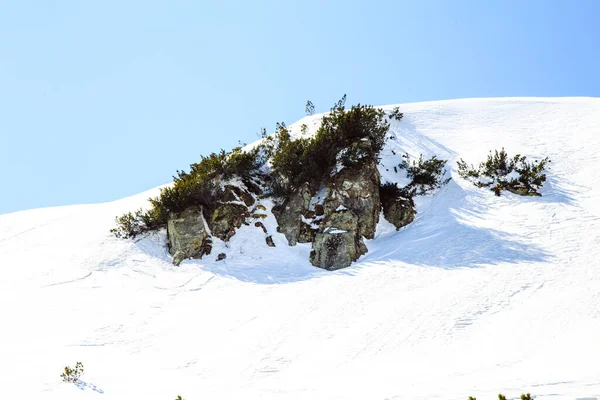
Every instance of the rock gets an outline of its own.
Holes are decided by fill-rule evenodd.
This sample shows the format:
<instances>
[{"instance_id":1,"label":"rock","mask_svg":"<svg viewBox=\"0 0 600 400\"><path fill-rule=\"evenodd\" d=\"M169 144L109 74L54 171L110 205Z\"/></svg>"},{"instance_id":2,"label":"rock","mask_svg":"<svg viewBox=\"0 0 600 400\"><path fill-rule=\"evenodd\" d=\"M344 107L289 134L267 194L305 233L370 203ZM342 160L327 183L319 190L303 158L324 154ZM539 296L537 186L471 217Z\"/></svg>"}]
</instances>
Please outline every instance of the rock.
<instances>
[{"instance_id":1,"label":"rock","mask_svg":"<svg viewBox=\"0 0 600 400\"><path fill-rule=\"evenodd\" d=\"M252 205L255 201L253 196L249 193L243 189L233 185L225 185L225 189L223 197L223 201L226 202L237 201L241 201L245 203L248 207Z\"/></svg>"},{"instance_id":2,"label":"rock","mask_svg":"<svg viewBox=\"0 0 600 400\"><path fill-rule=\"evenodd\" d=\"M173 265L179 265L184 259L191 258L200 258L205 254L209 254L212 247L208 231L208 227L202 213L202 208L195 207L191 207L182 212L179 216L174 216L168 219L167 226L167 233L169 244L169 251L173 258Z\"/></svg>"},{"instance_id":3,"label":"rock","mask_svg":"<svg viewBox=\"0 0 600 400\"><path fill-rule=\"evenodd\" d=\"M210 227L213 235L224 241L228 241L235 233L238 228L245 223L245 220L249 215L247 207L243 205L234 203L223 203L218 205L212 214L210 222Z\"/></svg>"},{"instance_id":4,"label":"rock","mask_svg":"<svg viewBox=\"0 0 600 400\"><path fill-rule=\"evenodd\" d=\"M380 175L377 168L376 160L371 157L364 157L358 165L351 167L346 167L334 176L329 186L329 195L324 202L324 212L326 216L338 211L345 209L351 210L358 218L358 233L368 239L373 239L381 210L379 193L380 179Z\"/></svg>"},{"instance_id":5,"label":"rock","mask_svg":"<svg viewBox=\"0 0 600 400\"><path fill-rule=\"evenodd\" d=\"M262 194L263 192L259 185L251 178L246 177L242 179L242 181L250 193L252 193L258 196Z\"/></svg>"},{"instance_id":6,"label":"rock","mask_svg":"<svg viewBox=\"0 0 600 400\"><path fill-rule=\"evenodd\" d=\"M379 218L381 207L379 192L380 178L376 161L373 157L367 156L354 166L343 168L340 172L333 176L327 187L328 194L323 203L323 218L313 242L313 249L310 260L313 265L324 269L333 270L346 267L368 251L362 237L373 238ZM315 215L321 214L320 210L315 207ZM360 144L364 146L369 144Z\"/></svg>"},{"instance_id":7,"label":"rock","mask_svg":"<svg viewBox=\"0 0 600 400\"><path fill-rule=\"evenodd\" d=\"M310 255L310 262L315 266L329 270L334 270L350 266L352 262L356 261L361 255L368 251L361 238L357 240L356 232L331 231L334 233L317 233L313 245L313 250Z\"/></svg>"},{"instance_id":8,"label":"rock","mask_svg":"<svg viewBox=\"0 0 600 400\"><path fill-rule=\"evenodd\" d=\"M303 222L303 216L309 211L309 207L312 196L310 188L308 184L303 184L298 190L291 194L287 200L280 206L274 207L272 211L276 218L278 223L278 231L284 234L290 246L294 246L297 243L310 242L309 237L306 233L310 227Z\"/></svg>"},{"instance_id":9,"label":"rock","mask_svg":"<svg viewBox=\"0 0 600 400\"><path fill-rule=\"evenodd\" d=\"M270 235L266 237L266 242L269 247L276 247L273 240L271 235Z\"/></svg>"},{"instance_id":10,"label":"rock","mask_svg":"<svg viewBox=\"0 0 600 400\"><path fill-rule=\"evenodd\" d=\"M385 219L394 225L398 231L402 227L407 225L413 221L416 213L412 199L406 198L399 198L394 201L387 201L383 203L383 211Z\"/></svg>"},{"instance_id":11,"label":"rock","mask_svg":"<svg viewBox=\"0 0 600 400\"><path fill-rule=\"evenodd\" d=\"M218 253L217 260L215 261L220 261L226 259L226 254L224 253L220 253L219 255Z\"/></svg>"},{"instance_id":12,"label":"rock","mask_svg":"<svg viewBox=\"0 0 600 400\"><path fill-rule=\"evenodd\" d=\"M259 227L262 228L262 229L265 234L267 233L267 229L266 228L262 222L259 221L255 223L255 227Z\"/></svg>"}]
</instances>

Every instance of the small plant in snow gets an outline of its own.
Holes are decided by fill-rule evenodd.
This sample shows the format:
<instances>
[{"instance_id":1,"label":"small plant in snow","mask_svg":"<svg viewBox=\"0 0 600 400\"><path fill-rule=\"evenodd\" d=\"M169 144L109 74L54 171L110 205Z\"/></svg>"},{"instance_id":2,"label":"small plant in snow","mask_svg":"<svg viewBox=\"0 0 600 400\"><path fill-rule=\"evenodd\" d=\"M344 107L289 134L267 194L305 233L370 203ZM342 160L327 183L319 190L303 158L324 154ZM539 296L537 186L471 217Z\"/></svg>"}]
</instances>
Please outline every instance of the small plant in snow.
<instances>
[{"instance_id":1,"label":"small plant in snow","mask_svg":"<svg viewBox=\"0 0 600 400\"><path fill-rule=\"evenodd\" d=\"M521 394L521 400L531 400L533 399L530 393L526 393L528 394Z\"/></svg>"},{"instance_id":2,"label":"small plant in snow","mask_svg":"<svg viewBox=\"0 0 600 400\"><path fill-rule=\"evenodd\" d=\"M390 119L394 119L398 121L400 121L403 117L403 113L401 112L400 111L399 107L395 107L389 115Z\"/></svg>"},{"instance_id":3,"label":"small plant in snow","mask_svg":"<svg viewBox=\"0 0 600 400\"><path fill-rule=\"evenodd\" d=\"M84 371L84 368L81 362L77 362L74 368L67 366L64 368L64 372L60 375L64 382L75 382L79 381L80 378Z\"/></svg>"},{"instance_id":4,"label":"small plant in snow","mask_svg":"<svg viewBox=\"0 0 600 400\"><path fill-rule=\"evenodd\" d=\"M180 396L181 395L177 396L175 400L185 400Z\"/></svg>"},{"instance_id":5,"label":"small plant in snow","mask_svg":"<svg viewBox=\"0 0 600 400\"><path fill-rule=\"evenodd\" d=\"M397 166L401 169L406 170L407 176L413 180L406 188L410 190L415 194L422 195L426 194L448 183L451 178L443 179L446 173L445 166L448 160L441 160L434 156L428 160L424 160L421 154L418 160L411 160L408 154L404 154L402 162Z\"/></svg>"},{"instance_id":6,"label":"small plant in snow","mask_svg":"<svg viewBox=\"0 0 600 400\"><path fill-rule=\"evenodd\" d=\"M468 400L476 400L476 398L471 396L469 396Z\"/></svg>"},{"instance_id":7,"label":"small plant in snow","mask_svg":"<svg viewBox=\"0 0 600 400\"><path fill-rule=\"evenodd\" d=\"M472 182L478 187L490 187L498 197L503 189L516 194L531 196L540 196L538 191L546 180L545 168L550 161L547 157L539 161L528 162L526 157L518 154L511 158L503 148L501 151L496 150L488 155L487 160L481 163L477 168L472 165L470 166L462 159L457 162L459 176Z\"/></svg>"},{"instance_id":8,"label":"small plant in snow","mask_svg":"<svg viewBox=\"0 0 600 400\"><path fill-rule=\"evenodd\" d=\"M505 395L501 394L498 394L498 400L507 400Z\"/></svg>"}]
</instances>

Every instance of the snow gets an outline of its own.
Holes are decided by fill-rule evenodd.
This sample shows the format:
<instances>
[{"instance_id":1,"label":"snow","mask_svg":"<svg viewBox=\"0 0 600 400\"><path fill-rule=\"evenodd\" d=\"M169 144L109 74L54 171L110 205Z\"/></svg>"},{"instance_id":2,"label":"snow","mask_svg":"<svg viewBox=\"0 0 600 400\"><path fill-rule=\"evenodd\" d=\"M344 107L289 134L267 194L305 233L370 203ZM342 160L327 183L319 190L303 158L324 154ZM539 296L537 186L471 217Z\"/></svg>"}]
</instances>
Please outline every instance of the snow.
<instances>
[{"instance_id":1,"label":"snow","mask_svg":"<svg viewBox=\"0 0 600 400\"><path fill-rule=\"evenodd\" d=\"M136 241L117 240L109 232L116 215L147 205L146 198L157 195L158 189L111 203L30 210L0 216L0 398L38 399L173 399L179 394L185 399L437 399L496 398L498 392L513 398L530 391L538 399L600 399L600 383L600 98L514 98L510 99L472 99L399 105L405 119L391 122L391 140L383 151L381 172L385 180L397 183L406 178L392 170L404 154L447 159L452 181L434 195L419 197L415 222L399 231L382 218L374 240L365 241L370 251L351 267L331 273L309 265L310 243L289 247L270 212L262 220L277 247L267 247L263 230L252 225L241 228L228 244L217 240L211 257L171 266L162 231ZM551 157L549 177L540 197L521 197L508 193L498 197L457 177L456 159L478 164L493 148L535 159ZM80 360L86 369L79 385L62 383L59 376L65 365L73 366ZM310 116L291 126L295 136L304 122L313 134L321 116ZM226 261L214 261L219 252L227 253ZM268 199L260 202L270 211Z\"/></svg>"}]
</instances>

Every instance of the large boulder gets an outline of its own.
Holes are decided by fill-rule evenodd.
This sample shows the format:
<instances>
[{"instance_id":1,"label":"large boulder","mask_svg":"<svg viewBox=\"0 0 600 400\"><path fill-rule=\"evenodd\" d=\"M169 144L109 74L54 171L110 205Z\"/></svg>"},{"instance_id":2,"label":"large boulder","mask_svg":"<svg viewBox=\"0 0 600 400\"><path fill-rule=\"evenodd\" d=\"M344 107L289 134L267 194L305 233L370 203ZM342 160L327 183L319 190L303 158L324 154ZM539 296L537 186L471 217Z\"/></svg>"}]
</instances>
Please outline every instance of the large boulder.
<instances>
[{"instance_id":1,"label":"large boulder","mask_svg":"<svg viewBox=\"0 0 600 400\"><path fill-rule=\"evenodd\" d=\"M367 249L361 239L357 239L356 232L345 231L332 229L328 232L320 232L316 234L313 244L313 250L310 255L310 262L315 266L329 270L334 270L350 266L352 262L356 261L361 255L366 253Z\"/></svg>"},{"instance_id":2,"label":"large boulder","mask_svg":"<svg viewBox=\"0 0 600 400\"><path fill-rule=\"evenodd\" d=\"M167 224L167 232L169 244L169 251L173 258L173 264L178 265L185 259L190 258L200 258L205 254L210 253L211 243L208 227L202 212L202 208L196 207L192 207L185 210L179 215L169 218Z\"/></svg>"},{"instance_id":3,"label":"large boulder","mask_svg":"<svg viewBox=\"0 0 600 400\"><path fill-rule=\"evenodd\" d=\"M407 225L413 221L416 213L414 203L411 198L399 197L398 198L382 202L384 216L386 220L393 224L397 230Z\"/></svg>"}]
</instances>

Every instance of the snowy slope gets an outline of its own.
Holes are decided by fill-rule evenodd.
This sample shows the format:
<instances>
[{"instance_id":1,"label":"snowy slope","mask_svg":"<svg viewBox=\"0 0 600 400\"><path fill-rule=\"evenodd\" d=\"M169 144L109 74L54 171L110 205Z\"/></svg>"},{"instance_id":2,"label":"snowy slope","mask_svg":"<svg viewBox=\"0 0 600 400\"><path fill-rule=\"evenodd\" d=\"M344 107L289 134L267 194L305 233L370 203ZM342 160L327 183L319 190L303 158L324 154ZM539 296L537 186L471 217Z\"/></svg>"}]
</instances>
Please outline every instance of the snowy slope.
<instances>
[{"instance_id":1,"label":"snowy slope","mask_svg":"<svg viewBox=\"0 0 600 400\"><path fill-rule=\"evenodd\" d=\"M214 259L187 261L173 268L160 233L136 242L113 239L109 232L115 215L138 208L159 189L111 203L32 210L0 216L0 399L173 399L180 394L185 399L466 399L470 394L480 400L496 398L498 391L512 398L529 391L540 399L600 399L600 98L522 98L460 100L400 105L405 119L392 125L392 137L384 152L381 170L385 180L399 180L392 170L404 152L448 159L453 180L434 196L419 199L417 220L398 233L382 220L375 239L366 243L370 251L351 267L333 273L313 268L308 262L309 244L288 247L284 237L276 232L271 214L266 222L278 247L268 248L257 228L244 228L230 241L225 262L215 263ZM549 177L541 198L524 198L509 194L497 197L460 179L455 170L458 157L474 163L484 158L489 150L504 146L509 154L520 153L532 158L551 157ZM61 368L81 360L87 370L78 386L60 382ZM312 127L318 115L293 125L296 133L303 122Z\"/></svg>"}]
</instances>

